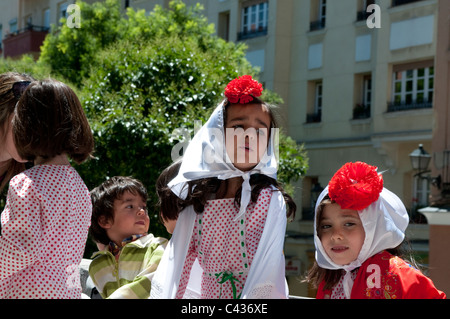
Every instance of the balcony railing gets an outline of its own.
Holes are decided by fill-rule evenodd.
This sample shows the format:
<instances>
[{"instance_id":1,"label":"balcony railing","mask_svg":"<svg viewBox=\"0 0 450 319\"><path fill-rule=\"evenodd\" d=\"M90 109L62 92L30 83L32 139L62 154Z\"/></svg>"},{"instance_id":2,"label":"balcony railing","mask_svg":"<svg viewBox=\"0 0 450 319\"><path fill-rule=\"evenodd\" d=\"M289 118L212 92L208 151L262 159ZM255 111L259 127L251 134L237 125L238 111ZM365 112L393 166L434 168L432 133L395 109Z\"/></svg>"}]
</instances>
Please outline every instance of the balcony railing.
<instances>
[{"instance_id":1,"label":"balcony railing","mask_svg":"<svg viewBox=\"0 0 450 319\"><path fill-rule=\"evenodd\" d=\"M393 0L392 2L392 6L398 6L411 3L415 2L424 1L422 0Z\"/></svg>"},{"instance_id":2,"label":"balcony railing","mask_svg":"<svg viewBox=\"0 0 450 319\"><path fill-rule=\"evenodd\" d=\"M38 56L40 51L40 48L49 30L49 27L37 26L29 24L24 28L11 33L7 34L3 40L3 51L4 57L11 57L18 56L29 53Z\"/></svg>"},{"instance_id":3,"label":"balcony railing","mask_svg":"<svg viewBox=\"0 0 450 319\"><path fill-rule=\"evenodd\" d=\"M29 24L25 27L21 29L9 33L5 35L5 38L8 38L28 31L47 32L51 29L48 27Z\"/></svg>"},{"instance_id":4,"label":"balcony railing","mask_svg":"<svg viewBox=\"0 0 450 319\"><path fill-rule=\"evenodd\" d=\"M361 104L357 104L355 108L353 110L353 119L365 119L370 118L371 114L370 106L368 106Z\"/></svg>"},{"instance_id":5,"label":"balcony railing","mask_svg":"<svg viewBox=\"0 0 450 319\"><path fill-rule=\"evenodd\" d=\"M268 28L267 26L265 27L260 27L257 29L256 30L244 31L238 33L238 41L253 38L267 35Z\"/></svg>"},{"instance_id":6,"label":"balcony railing","mask_svg":"<svg viewBox=\"0 0 450 319\"><path fill-rule=\"evenodd\" d=\"M310 31L314 31L319 30L325 28L325 19L321 19L321 20L310 22Z\"/></svg>"},{"instance_id":7,"label":"balcony railing","mask_svg":"<svg viewBox=\"0 0 450 319\"><path fill-rule=\"evenodd\" d=\"M307 113L307 117L306 122L309 123L320 123L321 121L321 112L316 112L318 113L308 114Z\"/></svg>"},{"instance_id":8,"label":"balcony railing","mask_svg":"<svg viewBox=\"0 0 450 319\"><path fill-rule=\"evenodd\" d=\"M373 12L367 12L365 10L357 12L357 21L363 21L367 20L372 13Z\"/></svg>"},{"instance_id":9,"label":"balcony railing","mask_svg":"<svg viewBox=\"0 0 450 319\"><path fill-rule=\"evenodd\" d=\"M387 105L387 111L390 112L404 111L408 110L427 109L432 108L433 103L431 102L425 102L419 103L415 102L407 104L405 103L400 103L388 102Z\"/></svg>"}]
</instances>

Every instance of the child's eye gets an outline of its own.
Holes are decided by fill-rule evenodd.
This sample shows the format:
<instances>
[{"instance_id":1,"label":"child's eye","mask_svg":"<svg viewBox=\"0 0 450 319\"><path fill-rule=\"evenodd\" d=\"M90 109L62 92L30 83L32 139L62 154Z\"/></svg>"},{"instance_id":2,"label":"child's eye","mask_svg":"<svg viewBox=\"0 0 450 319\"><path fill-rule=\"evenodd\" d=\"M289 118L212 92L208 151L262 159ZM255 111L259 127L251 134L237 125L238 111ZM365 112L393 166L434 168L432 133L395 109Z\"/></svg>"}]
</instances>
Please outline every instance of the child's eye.
<instances>
[{"instance_id":1,"label":"child's eye","mask_svg":"<svg viewBox=\"0 0 450 319\"><path fill-rule=\"evenodd\" d=\"M257 129L256 132L258 135L262 135L262 136L266 135L266 131L268 131L264 128L260 128L262 129Z\"/></svg>"},{"instance_id":2,"label":"child's eye","mask_svg":"<svg viewBox=\"0 0 450 319\"><path fill-rule=\"evenodd\" d=\"M324 230L331 228L331 225L323 224L325 225L321 225L320 227L323 231Z\"/></svg>"},{"instance_id":3,"label":"child's eye","mask_svg":"<svg viewBox=\"0 0 450 319\"><path fill-rule=\"evenodd\" d=\"M350 227L356 225L356 224L352 222L350 222L343 224L347 227Z\"/></svg>"},{"instance_id":4,"label":"child's eye","mask_svg":"<svg viewBox=\"0 0 450 319\"><path fill-rule=\"evenodd\" d=\"M244 128L243 125L242 125L236 124L238 125L235 125L231 128L236 129L241 129L239 128L243 129Z\"/></svg>"}]
</instances>

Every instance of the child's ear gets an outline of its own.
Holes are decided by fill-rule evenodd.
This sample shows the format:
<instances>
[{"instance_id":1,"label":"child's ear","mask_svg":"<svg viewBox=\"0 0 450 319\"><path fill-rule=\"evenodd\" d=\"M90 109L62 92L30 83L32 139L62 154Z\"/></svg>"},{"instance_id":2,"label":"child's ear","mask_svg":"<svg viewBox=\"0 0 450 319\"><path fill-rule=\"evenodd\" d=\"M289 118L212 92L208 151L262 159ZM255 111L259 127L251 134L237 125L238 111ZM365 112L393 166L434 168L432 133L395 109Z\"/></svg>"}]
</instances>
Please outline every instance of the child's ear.
<instances>
[{"instance_id":1,"label":"child's ear","mask_svg":"<svg viewBox=\"0 0 450 319\"><path fill-rule=\"evenodd\" d=\"M100 216L98 220L98 224L101 225L99 226L105 229L109 229L112 225L112 221L105 216Z\"/></svg>"}]
</instances>

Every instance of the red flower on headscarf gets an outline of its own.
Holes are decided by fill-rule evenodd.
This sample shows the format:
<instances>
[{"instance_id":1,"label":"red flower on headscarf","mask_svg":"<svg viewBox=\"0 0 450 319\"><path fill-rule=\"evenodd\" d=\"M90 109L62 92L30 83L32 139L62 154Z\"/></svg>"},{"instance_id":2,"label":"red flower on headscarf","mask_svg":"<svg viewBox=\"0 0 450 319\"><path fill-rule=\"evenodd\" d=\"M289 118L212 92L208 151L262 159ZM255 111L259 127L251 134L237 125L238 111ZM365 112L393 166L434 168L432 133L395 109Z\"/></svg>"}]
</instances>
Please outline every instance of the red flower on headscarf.
<instances>
[{"instance_id":1,"label":"red flower on headscarf","mask_svg":"<svg viewBox=\"0 0 450 319\"><path fill-rule=\"evenodd\" d=\"M342 209L362 210L366 208L372 203L378 200L380 194L383 188L383 179L381 175L377 173L377 167L361 162L357 162L353 163L347 163L338 170L329 182L328 189L329 197L334 201L340 205Z\"/></svg>"},{"instance_id":2,"label":"red flower on headscarf","mask_svg":"<svg viewBox=\"0 0 450 319\"><path fill-rule=\"evenodd\" d=\"M233 80L229 83L225 89L225 95L228 99L230 103L238 104L245 104L250 102L256 97L261 96L263 90L262 85L257 81L253 79L251 75L244 75L240 77Z\"/></svg>"}]
</instances>

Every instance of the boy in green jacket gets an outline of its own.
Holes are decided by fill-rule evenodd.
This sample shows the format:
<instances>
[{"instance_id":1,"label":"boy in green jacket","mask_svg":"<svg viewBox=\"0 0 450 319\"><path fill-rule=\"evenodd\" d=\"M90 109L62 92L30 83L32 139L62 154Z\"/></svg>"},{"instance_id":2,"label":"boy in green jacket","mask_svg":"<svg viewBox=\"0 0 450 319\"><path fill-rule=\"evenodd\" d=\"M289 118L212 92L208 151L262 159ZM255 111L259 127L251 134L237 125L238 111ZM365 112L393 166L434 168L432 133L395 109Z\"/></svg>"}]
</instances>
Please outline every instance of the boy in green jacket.
<instances>
[{"instance_id":1,"label":"boy in green jacket","mask_svg":"<svg viewBox=\"0 0 450 319\"><path fill-rule=\"evenodd\" d=\"M103 298L118 299L140 299L150 297L151 280L163 254L168 241L164 238L156 238L151 234L147 234L150 223L146 205L147 199L147 191L140 181L132 178L119 176L110 178L99 186L91 191L92 207L92 216L90 232L93 239L99 247L100 251L94 254L89 269L89 273L96 287Z\"/></svg>"}]
</instances>

